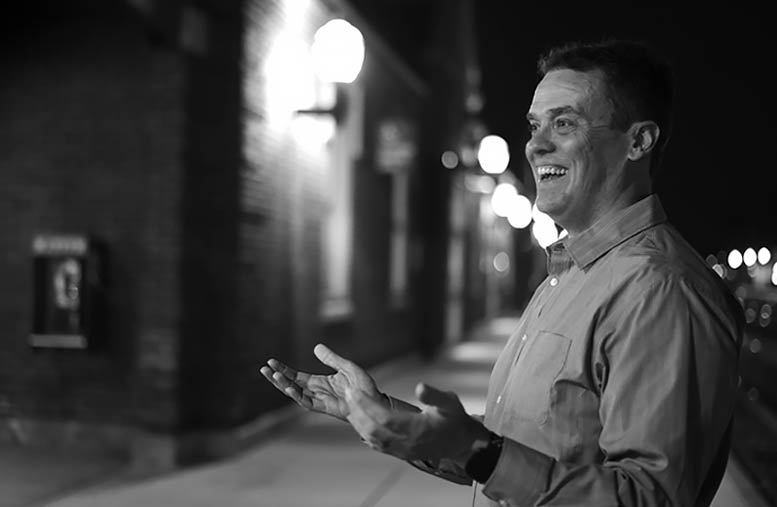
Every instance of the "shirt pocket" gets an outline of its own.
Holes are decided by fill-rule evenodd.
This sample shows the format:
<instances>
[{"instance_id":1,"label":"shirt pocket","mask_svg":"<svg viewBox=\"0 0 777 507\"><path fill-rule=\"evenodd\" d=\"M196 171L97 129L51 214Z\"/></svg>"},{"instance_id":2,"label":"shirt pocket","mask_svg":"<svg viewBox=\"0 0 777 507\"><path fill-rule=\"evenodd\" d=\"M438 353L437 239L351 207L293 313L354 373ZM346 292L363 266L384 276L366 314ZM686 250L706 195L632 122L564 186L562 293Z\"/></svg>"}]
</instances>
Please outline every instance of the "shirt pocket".
<instances>
[{"instance_id":1,"label":"shirt pocket","mask_svg":"<svg viewBox=\"0 0 777 507\"><path fill-rule=\"evenodd\" d=\"M512 380L508 383L510 404L512 415L518 419L529 420L541 424L547 420L551 406L553 385L563 370L570 348L571 340L564 335L546 331L540 331L536 336L525 344L513 368Z\"/></svg>"}]
</instances>

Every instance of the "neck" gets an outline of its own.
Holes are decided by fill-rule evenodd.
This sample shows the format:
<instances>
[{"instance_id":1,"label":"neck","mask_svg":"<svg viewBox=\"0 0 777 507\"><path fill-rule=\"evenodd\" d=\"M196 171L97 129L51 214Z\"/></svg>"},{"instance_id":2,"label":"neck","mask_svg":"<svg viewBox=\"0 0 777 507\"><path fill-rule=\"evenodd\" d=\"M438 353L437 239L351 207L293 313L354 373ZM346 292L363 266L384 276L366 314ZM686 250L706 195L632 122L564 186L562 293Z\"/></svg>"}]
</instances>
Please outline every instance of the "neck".
<instances>
[{"instance_id":1,"label":"neck","mask_svg":"<svg viewBox=\"0 0 777 507\"><path fill-rule=\"evenodd\" d=\"M609 214L616 213L627 208L646 197L652 193L652 188L649 181L645 182L639 182L635 181L617 193L617 197L611 201L594 207L586 220L582 221L578 224L570 224L568 228L565 224L560 224L567 230L569 238L572 239L578 235L591 227L601 218Z\"/></svg>"}]
</instances>

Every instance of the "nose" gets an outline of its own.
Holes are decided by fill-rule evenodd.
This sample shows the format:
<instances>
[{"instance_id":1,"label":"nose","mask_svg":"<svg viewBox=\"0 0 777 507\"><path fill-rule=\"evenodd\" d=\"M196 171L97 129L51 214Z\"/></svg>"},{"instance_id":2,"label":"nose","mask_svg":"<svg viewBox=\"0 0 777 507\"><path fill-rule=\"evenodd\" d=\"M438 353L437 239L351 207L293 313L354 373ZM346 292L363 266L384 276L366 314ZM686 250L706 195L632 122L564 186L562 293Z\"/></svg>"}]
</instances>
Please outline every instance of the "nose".
<instances>
[{"instance_id":1,"label":"nose","mask_svg":"<svg viewBox=\"0 0 777 507\"><path fill-rule=\"evenodd\" d=\"M555 150L555 145L551 139L549 129L547 126L542 126L533 132L525 147L525 152L526 158L530 161L535 157L549 153Z\"/></svg>"}]
</instances>

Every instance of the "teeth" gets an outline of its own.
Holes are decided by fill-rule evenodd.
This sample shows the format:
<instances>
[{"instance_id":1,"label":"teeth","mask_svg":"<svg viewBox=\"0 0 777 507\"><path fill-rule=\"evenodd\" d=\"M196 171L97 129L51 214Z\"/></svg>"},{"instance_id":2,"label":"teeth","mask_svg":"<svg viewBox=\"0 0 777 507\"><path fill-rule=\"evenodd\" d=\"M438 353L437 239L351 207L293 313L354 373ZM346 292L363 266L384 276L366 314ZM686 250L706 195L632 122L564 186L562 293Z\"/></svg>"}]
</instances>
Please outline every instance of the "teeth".
<instances>
[{"instance_id":1,"label":"teeth","mask_svg":"<svg viewBox=\"0 0 777 507\"><path fill-rule=\"evenodd\" d=\"M565 175L568 171L566 168L562 168L554 166L539 166L537 169L538 174L542 179L552 176L561 176Z\"/></svg>"}]
</instances>

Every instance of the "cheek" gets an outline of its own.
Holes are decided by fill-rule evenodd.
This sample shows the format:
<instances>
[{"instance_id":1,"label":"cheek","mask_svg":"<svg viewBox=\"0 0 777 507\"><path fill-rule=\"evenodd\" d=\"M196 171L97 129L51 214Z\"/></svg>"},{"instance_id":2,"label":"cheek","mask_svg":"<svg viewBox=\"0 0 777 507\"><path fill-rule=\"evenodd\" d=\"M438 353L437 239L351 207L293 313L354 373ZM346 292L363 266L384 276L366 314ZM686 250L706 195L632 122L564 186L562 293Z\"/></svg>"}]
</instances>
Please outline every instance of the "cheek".
<instances>
[{"instance_id":1,"label":"cheek","mask_svg":"<svg viewBox=\"0 0 777 507\"><path fill-rule=\"evenodd\" d=\"M595 157L594 145L593 144L588 137L582 137L580 138L572 139L568 142L564 143L563 148L572 166L578 169L582 169L581 173L587 173Z\"/></svg>"}]
</instances>

